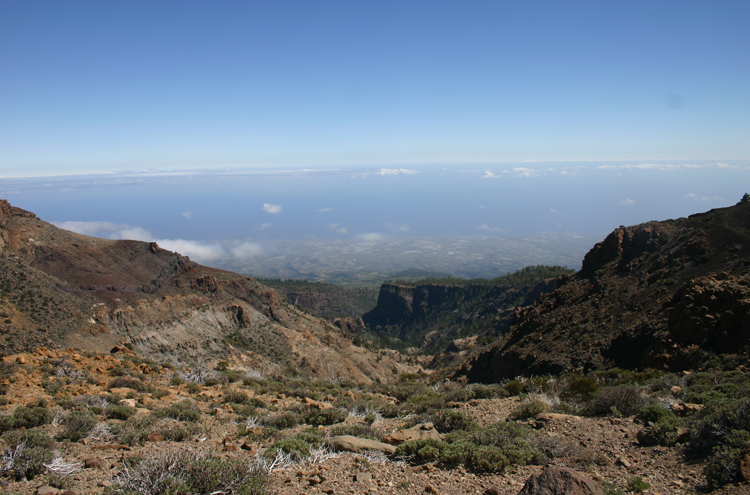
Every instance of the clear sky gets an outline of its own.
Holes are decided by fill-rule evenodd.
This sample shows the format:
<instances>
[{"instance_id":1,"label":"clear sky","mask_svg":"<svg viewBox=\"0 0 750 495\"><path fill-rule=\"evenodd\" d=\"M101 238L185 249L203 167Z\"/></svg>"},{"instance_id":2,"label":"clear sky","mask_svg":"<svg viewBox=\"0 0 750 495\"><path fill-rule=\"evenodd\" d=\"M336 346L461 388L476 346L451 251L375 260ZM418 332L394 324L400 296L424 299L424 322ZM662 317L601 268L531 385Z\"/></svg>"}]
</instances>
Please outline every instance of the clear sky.
<instances>
[{"instance_id":1,"label":"clear sky","mask_svg":"<svg viewBox=\"0 0 750 495\"><path fill-rule=\"evenodd\" d=\"M0 177L157 169L228 167L386 167L414 165L579 160L642 162L652 160L746 160L750 158L750 2L746 1L376 1L5 1L0 2Z\"/></svg>"}]
</instances>

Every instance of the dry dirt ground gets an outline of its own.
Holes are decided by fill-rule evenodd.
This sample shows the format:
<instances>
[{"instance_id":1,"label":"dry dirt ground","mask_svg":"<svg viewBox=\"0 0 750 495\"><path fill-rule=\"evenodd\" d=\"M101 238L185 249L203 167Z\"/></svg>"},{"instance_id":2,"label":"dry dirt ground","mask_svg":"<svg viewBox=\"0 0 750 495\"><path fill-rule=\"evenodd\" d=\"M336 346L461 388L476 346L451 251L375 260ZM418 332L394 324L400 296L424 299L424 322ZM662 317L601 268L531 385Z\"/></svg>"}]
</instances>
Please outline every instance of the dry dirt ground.
<instances>
[{"instance_id":1,"label":"dry dirt ground","mask_svg":"<svg viewBox=\"0 0 750 495\"><path fill-rule=\"evenodd\" d=\"M193 401L203 414L186 441L147 441L142 444L124 445L115 438L98 438L95 434L76 442L59 442L58 448L65 461L81 468L68 477L68 489L77 494L101 493L115 482L130 457L148 458L173 449L188 450L207 449L216 455L245 459L249 462L273 441L269 437L253 441L238 435L244 421L222 397L232 390L242 390L250 396L254 393L236 383L188 389L188 384L170 385L173 370L139 364L123 349L115 355L83 355L73 351L48 351L3 357L1 361L17 366L12 377L2 381L7 402L0 410L6 416L19 407L46 398L49 410L58 413L63 410L55 402L65 398L90 397L115 392L129 398L124 400L136 407L136 415L146 416L159 409L184 400ZM432 465L415 465L376 453L339 452L319 461L296 464L270 473L266 487L267 494L423 494L517 494L531 475L541 471L542 466L521 466L508 469L503 474L475 474L462 469L445 469ZM568 466L595 480L612 483L625 490L629 478L639 476L652 487L642 492L653 495L700 493L704 484L703 466L686 461L678 448L640 446L635 438L640 426L631 419L565 417L535 425L544 435L573 440L586 449L597 462L571 461ZM483 426L506 420L519 401L517 397L475 400L455 405ZM141 393L126 389L109 390L113 370L124 369L145 375L144 381L161 394ZM49 483L49 476L45 473L26 482L7 477L1 479L2 493L32 494ZM254 395L281 410L301 404L304 398L269 394ZM67 368L67 375L76 370L87 376L87 382L47 375L50 363ZM378 419L372 427L388 433L404 424L402 419ZM737 484L712 492L716 495L750 493L750 484ZM52 396L48 394L41 382L57 381L66 384ZM54 422L41 427L54 438L64 427ZM346 419L345 424L363 423L363 417L351 415ZM111 425L120 420L101 418ZM566 465L565 459L557 459L556 464ZM166 423L181 424L172 419Z\"/></svg>"}]
</instances>

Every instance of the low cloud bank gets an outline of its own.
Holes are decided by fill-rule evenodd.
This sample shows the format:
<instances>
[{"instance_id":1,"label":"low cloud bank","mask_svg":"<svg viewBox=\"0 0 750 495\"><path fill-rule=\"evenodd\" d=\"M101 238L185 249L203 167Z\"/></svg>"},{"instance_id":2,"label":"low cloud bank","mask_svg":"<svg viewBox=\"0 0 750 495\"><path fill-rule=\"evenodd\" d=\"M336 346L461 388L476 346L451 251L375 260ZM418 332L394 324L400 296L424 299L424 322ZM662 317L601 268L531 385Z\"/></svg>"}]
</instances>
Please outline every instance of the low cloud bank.
<instances>
[{"instance_id":1,"label":"low cloud bank","mask_svg":"<svg viewBox=\"0 0 750 495\"><path fill-rule=\"evenodd\" d=\"M179 253L189 257L194 261L201 263L208 263L221 259L232 258L240 260L248 260L263 255L263 249L259 244L248 242L239 243L235 241L220 242L212 241L199 241L180 239L155 239L153 235L143 228L103 221L88 222L74 221L52 223L60 228L81 234L115 240L127 239L148 242L156 242L161 248Z\"/></svg>"}]
</instances>

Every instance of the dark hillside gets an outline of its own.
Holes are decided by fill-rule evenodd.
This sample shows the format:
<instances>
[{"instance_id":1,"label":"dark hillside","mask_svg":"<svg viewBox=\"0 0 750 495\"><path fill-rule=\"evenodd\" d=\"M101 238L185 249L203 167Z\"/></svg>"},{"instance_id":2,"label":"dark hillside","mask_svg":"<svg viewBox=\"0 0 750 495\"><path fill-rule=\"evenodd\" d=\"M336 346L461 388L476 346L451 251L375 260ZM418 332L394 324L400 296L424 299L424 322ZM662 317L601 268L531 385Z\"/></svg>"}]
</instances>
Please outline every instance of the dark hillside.
<instances>
[{"instance_id":1,"label":"dark hillside","mask_svg":"<svg viewBox=\"0 0 750 495\"><path fill-rule=\"evenodd\" d=\"M296 280L262 279L256 279L261 283L275 290L287 302L316 316L327 319L342 318L359 318L367 312L376 306L378 290L374 287L358 287L350 288L334 284Z\"/></svg>"},{"instance_id":2,"label":"dark hillside","mask_svg":"<svg viewBox=\"0 0 750 495\"><path fill-rule=\"evenodd\" d=\"M615 367L629 368L656 367L674 369L694 368L709 364L712 356L723 353L747 352L750 341L750 203L742 201L737 205L679 219L618 228L586 254L581 271L563 280L555 292L543 296L533 305L519 311L507 337L463 367L462 372L474 381L495 381L522 375L585 371Z\"/></svg>"},{"instance_id":3,"label":"dark hillside","mask_svg":"<svg viewBox=\"0 0 750 495\"><path fill-rule=\"evenodd\" d=\"M523 269L509 275L489 280L485 279L431 278L415 282L399 281L384 283L381 287L377 306L362 318L371 330L380 338L382 343L389 346L416 347L432 352L441 351L454 340L470 337L484 341L495 339L506 331L512 319L512 309L518 306L531 304L540 294L554 290L557 276L572 273L568 268L537 266Z\"/></svg>"}]
</instances>

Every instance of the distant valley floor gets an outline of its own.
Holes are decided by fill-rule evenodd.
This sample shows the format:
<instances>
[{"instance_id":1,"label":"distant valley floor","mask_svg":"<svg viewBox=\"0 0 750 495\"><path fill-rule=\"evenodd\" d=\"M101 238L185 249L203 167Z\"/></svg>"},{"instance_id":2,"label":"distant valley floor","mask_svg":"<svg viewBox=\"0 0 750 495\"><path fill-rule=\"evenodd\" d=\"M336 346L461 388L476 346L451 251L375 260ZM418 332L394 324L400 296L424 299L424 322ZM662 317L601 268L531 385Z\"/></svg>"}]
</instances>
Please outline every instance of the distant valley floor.
<instances>
[{"instance_id":1,"label":"distant valley floor","mask_svg":"<svg viewBox=\"0 0 750 495\"><path fill-rule=\"evenodd\" d=\"M523 236L443 236L398 238L373 241L326 239L316 239L299 241L279 240L266 244L266 253L250 260L225 259L212 262L214 267L260 278L300 279L349 285L377 285L401 271L411 269L419 269L453 276L471 278L495 278L531 265L557 265L579 270L585 253L604 236L551 233L539 233Z\"/></svg>"}]
</instances>

